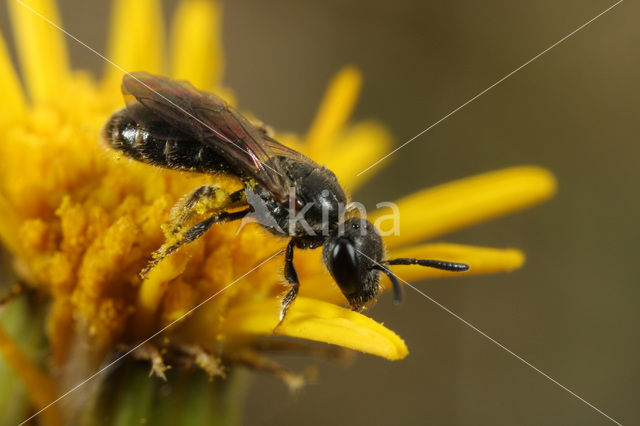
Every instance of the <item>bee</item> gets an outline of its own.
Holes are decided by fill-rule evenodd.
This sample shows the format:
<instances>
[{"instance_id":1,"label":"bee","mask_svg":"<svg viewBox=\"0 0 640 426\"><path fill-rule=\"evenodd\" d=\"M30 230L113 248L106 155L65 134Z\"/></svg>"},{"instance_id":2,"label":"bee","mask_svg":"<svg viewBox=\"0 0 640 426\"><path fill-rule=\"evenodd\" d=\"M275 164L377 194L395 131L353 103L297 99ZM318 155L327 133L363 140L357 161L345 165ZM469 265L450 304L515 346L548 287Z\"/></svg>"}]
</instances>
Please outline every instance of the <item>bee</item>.
<instances>
[{"instance_id":1,"label":"bee","mask_svg":"<svg viewBox=\"0 0 640 426\"><path fill-rule=\"evenodd\" d=\"M401 286L388 265L417 265L451 271L467 271L469 265L439 260L405 258L385 259L385 247L378 231L368 220L347 208L347 197L333 172L273 139L265 128L255 125L216 95L198 90L186 81L178 81L144 72L136 72L123 76L122 89L126 105L111 116L102 130L102 138L114 149L133 159L159 167L205 174L221 174L238 178L244 188L230 194L218 186L206 185L198 187L181 202L171 224L171 238L154 253L148 265L141 273L142 278L165 257L202 236L215 224L239 220L255 215L262 226L274 235L289 239L284 255L284 277L289 287L282 299L278 326L282 323L298 292L300 284L293 262L295 249L314 249L322 247L323 262L353 310L360 311L377 297L381 272L392 282L395 304L402 300ZM206 219L187 227L190 219L202 214L203 206L209 209Z\"/></svg>"}]
</instances>

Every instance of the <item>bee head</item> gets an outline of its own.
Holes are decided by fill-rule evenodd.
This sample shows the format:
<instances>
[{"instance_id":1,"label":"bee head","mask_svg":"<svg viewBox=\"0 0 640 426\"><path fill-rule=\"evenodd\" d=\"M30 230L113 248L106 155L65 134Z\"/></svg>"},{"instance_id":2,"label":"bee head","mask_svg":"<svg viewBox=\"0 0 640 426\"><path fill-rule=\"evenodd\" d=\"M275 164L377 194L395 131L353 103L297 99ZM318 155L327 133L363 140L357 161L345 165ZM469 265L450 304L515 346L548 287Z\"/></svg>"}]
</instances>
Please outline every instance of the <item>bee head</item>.
<instances>
[{"instance_id":1,"label":"bee head","mask_svg":"<svg viewBox=\"0 0 640 426\"><path fill-rule=\"evenodd\" d=\"M381 263L384 255L384 248L382 240L374 226L364 218L355 217L347 220L333 231L329 236L323 247L323 258L326 266L351 306L355 310L361 310L378 295L379 283L379 271L376 266Z\"/></svg>"},{"instance_id":2,"label":"bee head","mask_svg":"<svg viewBox=\"0 0 640 426\"><path fill-rule=\"evenodd\" d=\"M323 247L323 258L326 266L348 301L352 309L360 311L368 305L377 295L379 291L379 284L380 272L385 273L389 278L393 286L394 294L394 303L399 304L402 299L402 288L397 278L387 265L414 265L430 267L455 272L468 271L469 265L439 260L405 258L391 259L384 260L385 251L383 242L375 226L365 219L358 217L354 217L347 220L330 234Z\"/></svg>"}]
</instances>

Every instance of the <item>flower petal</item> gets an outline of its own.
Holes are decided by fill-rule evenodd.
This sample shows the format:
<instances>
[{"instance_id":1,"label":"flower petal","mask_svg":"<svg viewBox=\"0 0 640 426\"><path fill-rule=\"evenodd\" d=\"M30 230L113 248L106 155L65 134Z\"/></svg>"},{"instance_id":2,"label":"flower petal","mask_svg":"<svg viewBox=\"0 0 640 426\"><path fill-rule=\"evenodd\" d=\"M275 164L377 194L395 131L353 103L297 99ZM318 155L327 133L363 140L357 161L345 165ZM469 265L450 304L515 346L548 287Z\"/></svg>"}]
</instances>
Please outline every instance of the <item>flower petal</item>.
<instances>
[{"instance_id":1,"label":"flower petal","mask_svg":"<svg viewBox=\"0 0 640 426\"><path fill-rule=\"evenodd\" d=\"M163 68L164 36L164 27L161 6L161 2L154 0L138 0L134 1L122 0L115 0L112 9L107 56L114 64L106 63L105 81L106 89L117 94L123 74L122 67L126 72L143 71L154 73L162 73Z\"/></svg>"},{"instance_id":2,"label":"flower petal","mask_svg":"<svg viewBox=\"0 0 640 426\"><path fill-rule=\"evenodd\" d=\"M58 95L61 82L68 78L68 56L63 33L52 24L62 27L55 1L51 0L31 0L27 2L8 1L8 5L22 71L26 86L33 100L37 102L53 99Z\"/></svg>"},{"instance_id":3,"label":"flower petal","mask_svg":"<svg viewBox=\"0 0 640 426\"><path fill-rule=\"evenodd\" d=\"M525 260L524 254L517 249L501 249L444 243L435 243L409 247L390 251L388 255L388 259L399 258L408 258L435 259L465 263L470 266L469 271L463 273L446 271L431 268L415 266L392 266L393 272L406 281L415 281L427 278L450 276L458 276L486 274L511 271L522 266ZM388 280L383 285L388 288Z\"/></svg>"},{"instance_id":4,"label":"flower petal","mask_svg":"<svg viewBox=\"0 0 640 426\"><path fill-rule=\"evenodd\" d=\"M208 0L183 0L179 4L172 23L171 50L171 73L174 78L188 80L196 87L205 89L214 88L220 86L224 65L224 59L221 38L221 6L216 2Z\"/></svg>"},{"instance_id":5,"label":"flower petal","mask_svg":"<svg viewBox=\"0 0 640 426\"><path fill-rule=\"evenodd\" d=\"M370 177L365 175L357 176L358 172L389 151L392 144L392 136L385 127L375 121L364 121L352 126L342 135L338 139L335 144L335 149L331 150L324 158L315 156L314 160L325 165L337 175L342 186L349 191L354 191Z\"/></svg>"},{"instance_id":6,"label":"flower petal","mask_svg":"<svg viewBox=\"0 0 640 426\"><path fill-rule=\"evenodd\" d=\"M326 151L331 149L330 143L335 140L337 135L349 118L357 101L362 83L362 77L360 71L353 66L348 66L340 70L330 82L315 118L307 136L308 152L312 158L321 158Z\"/></svg>"},{"instance_id":7,"label":"flower petal","mask_svg":"<svg viewBox=\"0 0 640 426\"><path fill-rule=\"evenodd\" d=\"M533 166L520 166L478 175L430 188L405 197L397 202L400 212L398 220L400 233L384 237L387 247L393 248L430 238L519 210L547 199L552 196L556 189L555 177L548 171L542 168ZM381 218L390 212L383 210L379 210L372 213L369 218L380 230L385 228Z\"/></svg>"},{"instance_id":8,"label":"flower petal","mask_svg":"<svg viewBox=\"0 0 640 426\"><path fill-rule=\"evenodd\" d=\"M403 359L409 353L403 340L393 332L371 319L359 313L328 303L302 297L298 297L276 334L330 343L393 360ZM245 304L230 311L224 324L222 332L227 335L271 335L277 323L280 306L279 299L275 299Z\"/></svg>"},{"instance_id":9,"label":"flower petal","mask_svg":"<svg viewBox=\"0 0 640 426\"><path fill-rule=\"evenodd\" d=\"M2 121L10 119L17 113L23 110L25 105L24 97L21 84L16 73L11 60L3 37L0 34L0 91L3 95L3 113L0 117Z\"/></svg>"}]
</instances>

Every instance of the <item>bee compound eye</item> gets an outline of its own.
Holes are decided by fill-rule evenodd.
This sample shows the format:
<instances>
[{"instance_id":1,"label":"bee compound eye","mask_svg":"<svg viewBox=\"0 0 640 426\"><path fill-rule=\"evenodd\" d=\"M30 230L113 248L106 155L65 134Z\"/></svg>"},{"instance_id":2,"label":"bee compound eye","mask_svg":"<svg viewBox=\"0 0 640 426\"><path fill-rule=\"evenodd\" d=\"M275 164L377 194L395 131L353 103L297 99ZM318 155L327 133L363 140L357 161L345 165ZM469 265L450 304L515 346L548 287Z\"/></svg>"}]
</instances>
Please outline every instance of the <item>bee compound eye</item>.
<instances>
[{"instance_id":1,"label":"bee compound eye","mask_svg":"<svg viewBox=\"0 0 640 426\"><path fill-rule=\"evenodd\" d=\"M360 278L359 273L359 264L355 248L352 242L344 238L340 238L335 244L331 252L328 266L332 275L344 294L347 295L355 293L358 290Z\"/></svg>"}]
</instances>

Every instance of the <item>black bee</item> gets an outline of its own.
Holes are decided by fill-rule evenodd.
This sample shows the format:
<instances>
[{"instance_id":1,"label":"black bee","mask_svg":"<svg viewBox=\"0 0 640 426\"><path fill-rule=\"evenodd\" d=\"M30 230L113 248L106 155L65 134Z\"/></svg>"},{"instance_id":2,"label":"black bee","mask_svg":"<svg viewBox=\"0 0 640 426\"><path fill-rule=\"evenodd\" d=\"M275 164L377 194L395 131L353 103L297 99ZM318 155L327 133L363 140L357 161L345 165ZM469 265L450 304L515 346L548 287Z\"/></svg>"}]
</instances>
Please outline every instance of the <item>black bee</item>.
<instances>
[{"instance_id":1,"label":"black bee","mask_svg":"<svg viewBox=\"0 0 640 426\"><path fill-rule=\"evenodd\" d=\"M218 186L204 185L196 189L182 201L173 220L172 237L155 253L149 264L141 273L142 277L165 257L181 246L197 239L216 223L242 219L250 215L258 216L258 222L275 235L290 238L285 255L284 275L290 288L281 301L280 324L298 292L299 282L293 262L294 248L313 249L323 246L323 261L353 310L362 310L379 292L379 272L385 273L392 282L396 304L401 301L401 286L387 265L418 265L453 271L466 271L469 267L465 264L434 260L404 258L384 259L385 249L380 235L371 223L345 207L348 199L333 172L299 153L277 142L261 127L253 124L219 97L196 89L188 82L138 72L124 75L122 86L126 107L114 113L103 128L103 138L115 149L136 160L162 167L199 173L232 175L242 180L243 189L229 194ZM209 216L196 224L185 226L191 218L202 213L204 207Z\"/></svg>"}]
</instances>

